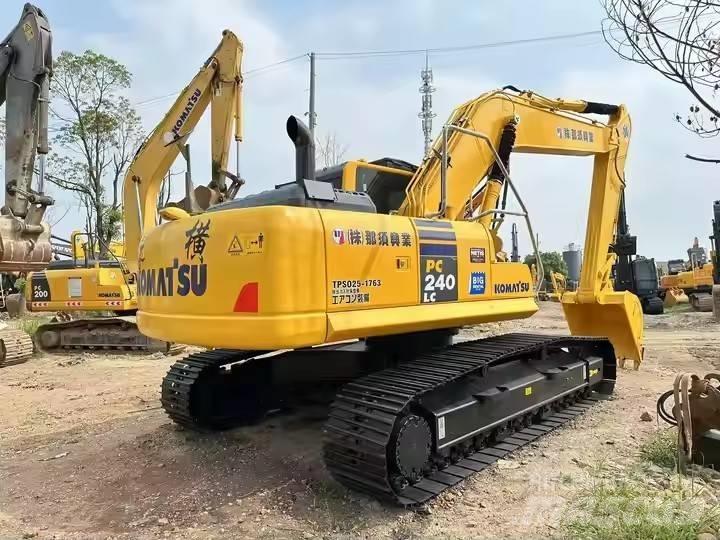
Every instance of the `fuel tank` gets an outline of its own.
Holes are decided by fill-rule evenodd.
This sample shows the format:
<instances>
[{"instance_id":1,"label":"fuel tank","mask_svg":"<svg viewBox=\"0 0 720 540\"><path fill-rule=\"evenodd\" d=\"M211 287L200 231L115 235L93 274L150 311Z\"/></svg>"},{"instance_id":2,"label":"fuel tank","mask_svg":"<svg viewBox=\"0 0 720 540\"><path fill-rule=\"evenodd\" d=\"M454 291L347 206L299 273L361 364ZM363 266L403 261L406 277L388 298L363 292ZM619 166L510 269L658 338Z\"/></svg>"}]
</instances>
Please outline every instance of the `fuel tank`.
<instances>
[{"instance_id":1,"label":"fuel tank","mask_svg":"<svg viewBox=\"0 0 720 540\"><path fill-rule=\"evenodd\" d=\"M166 223L147 233L140 245L137 323L144 334L159 339L211 347L266 350L302 347L349 339L423 331L528 317L537 311L529 268L522 263L497 262L487 228L476 223L421 219L392 215L276 205L214 211Z\"/></svg>"}]
</instances>

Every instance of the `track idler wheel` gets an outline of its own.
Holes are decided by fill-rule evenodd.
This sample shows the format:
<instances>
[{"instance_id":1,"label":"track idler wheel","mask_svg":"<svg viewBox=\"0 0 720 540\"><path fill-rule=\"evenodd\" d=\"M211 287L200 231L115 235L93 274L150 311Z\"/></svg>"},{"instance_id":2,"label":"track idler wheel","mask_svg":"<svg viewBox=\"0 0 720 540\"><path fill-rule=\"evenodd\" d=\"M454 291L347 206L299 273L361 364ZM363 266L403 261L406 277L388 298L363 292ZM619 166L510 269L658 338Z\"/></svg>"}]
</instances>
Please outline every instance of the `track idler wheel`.
<instances>
[{"instance_id":1,"label":"track idler wheel","mask_svg":"<svg viewBox=\"0 0 720 540\"><path fill-rule=\"evenodd\" d=\"M420 480L429 468L432 444L432 436L430 428L426 420L419 416L410 413L399 420L391 443L394 450L394 464L397 470L398 474L394 481L395 487L401 489Z\"/></svg>"},{"instance_id":2,"label":"track idler wheel","mask_svg":"<svg viewBox=\"0 0 720 540\"><path fill-rule=\"evenodd\" d=\"M36 338L40 349L47 351L59 348L60 344L60 332L53 330L44 330L40 329Z\"/></svg>"}]
</instances>

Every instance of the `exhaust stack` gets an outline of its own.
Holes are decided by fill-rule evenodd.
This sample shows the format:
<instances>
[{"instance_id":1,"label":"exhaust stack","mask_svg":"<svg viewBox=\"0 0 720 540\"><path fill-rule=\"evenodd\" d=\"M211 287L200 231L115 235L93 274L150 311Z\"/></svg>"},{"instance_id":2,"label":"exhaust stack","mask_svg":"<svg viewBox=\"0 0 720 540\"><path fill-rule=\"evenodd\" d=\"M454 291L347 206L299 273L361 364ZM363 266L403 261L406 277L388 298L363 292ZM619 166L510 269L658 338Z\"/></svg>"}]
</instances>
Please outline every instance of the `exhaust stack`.
<instances>
[{"instance_id":1,"label":"exhaust stack","mask_svg":"<svg viewBox=\"0 0 720 540\"><path fill-rule=\"evenodd\" d=\"M296 182L302 186L305 180L315 180L315 145L309 129L301 120L296 117L291 115L286 122L286 128L288 136L292 140L296 150Z\"/></svg>"}]
</instances>

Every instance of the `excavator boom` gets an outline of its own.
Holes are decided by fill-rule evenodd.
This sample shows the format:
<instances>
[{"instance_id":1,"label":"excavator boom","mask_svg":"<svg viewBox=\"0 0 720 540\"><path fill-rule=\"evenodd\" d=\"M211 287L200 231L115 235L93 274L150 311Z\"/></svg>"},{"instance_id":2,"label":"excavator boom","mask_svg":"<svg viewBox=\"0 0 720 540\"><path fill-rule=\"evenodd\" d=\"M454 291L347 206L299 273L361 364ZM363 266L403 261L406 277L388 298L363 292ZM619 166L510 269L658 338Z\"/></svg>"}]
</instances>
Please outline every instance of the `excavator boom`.
<instances>
[{"instance_id":1,"label":"excavator boom","mask_svg":"<svg viewBox=\"0 0 720 540\"><path fill-rule=\"evenodd\" d=\"M143 232L153 229L157 223L157 202L159 190L164 176L184 148L184 142L199 121L207 107L211 106L211 133L212 177L207 188L200 188L204 201L197 201L199 193L186 184L186 200L179 205L194 212L199 212L211 205L233 197L242 183L241 179L227 173L227 167L231 135L239 143L242 139L242 124L241 111L242 85L241 66L243 46L239 39L229 30L225 30L220 43L191 82L185 88L165 116L145 141L128 169L123 186L123 200L126 255L129 267L133 272L137 271L138 250ZM226 176L233 181L229 189L226 184Z\"/></svg>"},{"instance_id":2,"label":"excavator boom","mask_svg":"<svg viewBox=\"0 0 720 540\"><path fill-rule=\"evenodd\" d=\"M452 114L431 152L408 185L406 200L399 212L405 215L423 217L444 217L451 220L473 219L467 209L475 210L478 222L492 228L496 247L502 246L497 233L501 220L497 219L502 210L500 196L506 179L497 164L496 156L506 161L511 157L509 148L503 155L503 132L511 131L514 137L511 152L573 156L593 156L594 162L586 231L584 260L578 290L564 295L561 301L572 333L582 335L609 336L619 356L639 363L642 358L642 314L633 294L613 292L609 272L615 259L610 250L617 227L617 219L621 196L625 183L623 171L631 132L630 118L625 107L591 102L550 99L531 92L519 92L507 88L489 92L458 107ZM605 123L579 113L609 114L609 122Z\"/></svg>"}]
</instances>

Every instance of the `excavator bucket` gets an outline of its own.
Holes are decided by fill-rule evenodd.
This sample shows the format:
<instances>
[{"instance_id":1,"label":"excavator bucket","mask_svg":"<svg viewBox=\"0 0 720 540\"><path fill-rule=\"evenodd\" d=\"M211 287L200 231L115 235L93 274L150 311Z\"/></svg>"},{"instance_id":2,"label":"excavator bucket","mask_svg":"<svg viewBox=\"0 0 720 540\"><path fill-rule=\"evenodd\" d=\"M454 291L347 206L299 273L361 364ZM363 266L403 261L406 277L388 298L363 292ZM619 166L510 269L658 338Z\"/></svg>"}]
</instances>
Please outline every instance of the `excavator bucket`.
<instances>
[{"instance_id":1,"label":"excavator bucket","mask_svg":"<svg viewBox=\"0 0 720 540\"><path fill-rule=\"evenodd\" d=\"M52 250L49 227L46 223L36 226L37 231L23 232L18 226L19 222L11 216L2 215L0 219L0 272L24 272L43 269L47 267L52 257Z\"/></svg>"},{"instance_id":2,"label":"excavator bucket","mask_svg":"<svg viewBox=\"0 0 720 540\"><path fill-rule=\"evenodd\" d=\"M642 360L644 351L642 344L644 331L642 308L638 297L628 292L613 292L601 293L598 298L591 302L581 301L576 292L568 292L563 295L561 300L565 316L570 330L573 335L601 336L609 338L615 350L616 357L622 362L626 359L632 360L636 369Z\"/></svg>"},{"instance_id":3,"label":"excavator bucket","mask_svg":"<svg viewBox=\"0 0 720 540\"><path fill-rule=\"evenodd\" d=\"M674 306L678 304L685 304L689 302L689 300L687 296L682 289L676 288L671 288L666 291L664 300L663 304L665 308L669 308Z\"/></svg>"}]
</instances>

